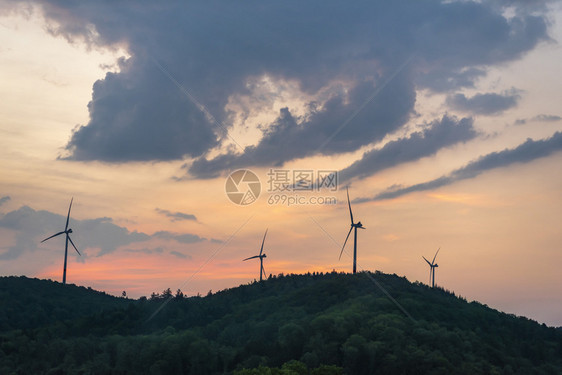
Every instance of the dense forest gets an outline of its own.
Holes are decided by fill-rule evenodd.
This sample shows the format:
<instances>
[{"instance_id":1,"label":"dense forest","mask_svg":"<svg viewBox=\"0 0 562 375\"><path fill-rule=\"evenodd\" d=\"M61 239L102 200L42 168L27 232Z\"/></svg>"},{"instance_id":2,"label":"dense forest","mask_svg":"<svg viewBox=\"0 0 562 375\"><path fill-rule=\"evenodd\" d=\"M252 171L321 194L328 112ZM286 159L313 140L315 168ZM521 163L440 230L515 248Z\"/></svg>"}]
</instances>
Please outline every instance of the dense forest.
<instances>
[{"instance_id":1,"label":"dense forest","mask_svg":"<svg viewBox=\"0 0 562 375\"><path fill-rule=\"evenodd\" d=\"M15 277L0 277L0 374L299 374L562 374L562 331L525 318L499 312L477 302L469 302L445 290L410 282L404 278L380 273L334 274L282 275L204 296L186 297L179 291L166 290L138 300L114 297L91 289L44 280Z\"/></svg>"}]
</instances>

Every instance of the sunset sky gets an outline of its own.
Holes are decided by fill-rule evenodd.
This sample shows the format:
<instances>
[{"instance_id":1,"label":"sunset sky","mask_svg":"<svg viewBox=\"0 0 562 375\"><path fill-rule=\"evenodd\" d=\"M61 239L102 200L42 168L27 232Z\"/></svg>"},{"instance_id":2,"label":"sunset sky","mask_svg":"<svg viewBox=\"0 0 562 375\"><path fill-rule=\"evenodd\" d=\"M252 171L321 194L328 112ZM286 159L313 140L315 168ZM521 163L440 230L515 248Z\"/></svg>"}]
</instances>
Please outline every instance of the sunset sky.
<instances>
[{"instance_id":1,"label":"sunset sky","mask_svg":"<svg viewBox=\"0 0 562 375\"><path fill-rule=\"evenodd\" d=\"M0 275L21 275L62 281L64 236L40 244L41 240L63 229L70 200L74 198L70 222L72 238L83 256L69 249L67 282L134 298L169 288L191 295L233 287L259 278L259 260L241 261L258 253L266 229L264 268L267 274L340 271L351 272L353 243L351 237L341 260L337 259L350 226L345 187L351 195L354 218L367 227L358 234L358 269L393 273L428 284L429 268L421 257L431 258L440 247L435 283L470 300L477 300L499 310L528 317L553 326L562 326L562 72L562 3L554 1L364 1L352 2L301 1L87 2L29 2L0 0ZM230 201L224 189L228 175L239 169L250 169L261 181L261 194L253 204L239 205ZM337 171L338 187L299 191L293 179L284 193L271 188L284 172L290 177L304 171L316 176ZM275 204L282 194L310 204ZM317 204L335 198L338 204Z\"/></svg>"}]
</instances>

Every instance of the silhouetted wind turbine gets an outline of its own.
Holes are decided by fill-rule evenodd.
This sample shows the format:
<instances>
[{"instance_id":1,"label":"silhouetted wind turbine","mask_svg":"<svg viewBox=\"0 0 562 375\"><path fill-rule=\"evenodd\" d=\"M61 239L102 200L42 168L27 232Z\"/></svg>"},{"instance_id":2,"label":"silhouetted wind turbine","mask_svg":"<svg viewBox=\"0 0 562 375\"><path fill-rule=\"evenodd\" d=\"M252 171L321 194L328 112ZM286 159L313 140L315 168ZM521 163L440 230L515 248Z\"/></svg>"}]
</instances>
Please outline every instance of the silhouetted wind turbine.
<instances>
[{"instance_id":1,"label":"silhouetted wind turbine","mask_svg":"<svg viewBox=\"0 0 562 375\"><path fill-rule=\"evenodd\" d=\"M41 243L42 243L54 237L64 234L66 235L65 248L64 266L63 273L63 284L66 284L66 277L67 261L67 256L68 244L69 240L70 242L75 249L78 254L81 255L72 240L69 235L74 231L68 227L69 225L69 221L71 208L73 200L73 198L72 197L70 204L66 221L65 230L57 233L41 241Z\"/></svg>"},{"instance_id":2,"label":"silhouetted wind turbine","mask_svg":"<svg viewBox=\"0 0 562 375\"><path fill-rule=\"evenodd\" d=\"M353 265L353 272L355 275L356 271L357 257L357 230L358 228L365 229L360 221L356 223L354 223L353 217L349 196L348 189L346 189L347 191L347 197L350 215L351 222L351 226L350 231L349 231L341 250L340 254L339 259L341 259L342 254L348 239L350 235L352 230L354 230L354 242Z\"/></svg>"},{"instance_id":3,"label":"silhouetted wind turbine","mask_svg":"<svg viewBox=\"0 0 562 375\"><path fill-rule=\"evenodd\" d=\"M422 256L423 259L427 262L430 267L430 283L432 284L432 288L434 288L435 280L435 268L438 267L438 264L435 264L435 260L440 248L439 248L435 254L434 258L433 258L432 262L429 262L426 258Z\"/></svg>"},{"instance_id":4,"label":"silhouetted wind turbine","mask_svg":"<svg viewBox=\"0 0 562 375\"><path fill-rule=\"evenodd\" d=\"M263 252L264 244L268 229L267 228L263 238L263 239L259 255L253 256L245 259L242 261L246 261L252 259L259 258L260 260L260 281L263 281L262 276L265 277L266 275L263 265L263 258L267 257L265 253L264 255Z\"/></svg>"}]
</instances>

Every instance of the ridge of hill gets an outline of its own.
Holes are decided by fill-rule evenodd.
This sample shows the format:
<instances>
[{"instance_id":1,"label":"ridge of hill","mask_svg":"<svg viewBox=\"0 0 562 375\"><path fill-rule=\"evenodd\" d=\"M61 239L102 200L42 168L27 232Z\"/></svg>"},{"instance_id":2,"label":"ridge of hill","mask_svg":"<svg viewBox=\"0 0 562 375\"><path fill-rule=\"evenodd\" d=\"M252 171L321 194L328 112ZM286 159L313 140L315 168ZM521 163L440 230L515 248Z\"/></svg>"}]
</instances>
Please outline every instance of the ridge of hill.
<instances>
[{"instance_id":1,"label":"ridge of hill","mask_svg":"<svg viewBox=\"0 0 562 375\"><path fill-rule=\"evenodd\" d=\"M72 320L78 317L100 311L112 309L124 306L124 300L93 289L71 284L64 285L55 281L33 278L10 276L0 278L0 301L2 305L0 312L0 331L7 331L13 329L29 329L36 328L50 324L51 322Z\"/></svg>"},{"instance_id":2,"label":"ridge of hill","mask_svg":"<svg viewBox=\"0 0 562 375\"><path fill-rule=\"evenodd\" d=\"M27 278L0 278L0 302L19 311L19 320L9 321L14 313L0 311L0 373L167 374L378 374L473 374L477 373L518 374L562 374L562 331L525 318L503 313L476 302L469 302L445 290L411 282L402 277L380 273L339 274L334 272L329 274L282 275L200 297L175 296L169 291L136 300L115 297L86 288Z\"/></svg>"}]
</instances>

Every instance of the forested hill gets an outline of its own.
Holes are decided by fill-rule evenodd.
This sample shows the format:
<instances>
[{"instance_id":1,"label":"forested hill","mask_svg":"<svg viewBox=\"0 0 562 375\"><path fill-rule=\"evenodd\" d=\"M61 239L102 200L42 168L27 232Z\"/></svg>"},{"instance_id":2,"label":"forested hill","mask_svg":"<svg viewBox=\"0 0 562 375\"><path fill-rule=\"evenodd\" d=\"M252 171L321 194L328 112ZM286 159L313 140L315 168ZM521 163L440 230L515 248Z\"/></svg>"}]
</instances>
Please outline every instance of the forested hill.
<instances>
[{"instance_id":1,"label":"forested hill","mask_svg":"<svg viewBox=\"0 0 562 375\"><path fill-rule=\"evenodd\" d=\"M64 285L53 281L11 276L13 277L0 277L0 301L1 305L0 314L0 332L18 328L24 329L41 327L54 322L70 320L96 312L125 306L125 300L88 288L71 285Z\"/></svg>"},{"instance_id":2,"label":"forested hill","mask_svg":"<svg viewBox=\"0 0 562 375\"><path fill-rule=\"evenodd\" d=\"M200 297L185 298L168 290L147 299L133 300L114 297L86 288L21 277L0 278L0 373L44 374L244 374L562 374L562 332L527 319L499 312L476 302L469 303L444 290L410 282L395 275L362 273L354 275L330 273L282 276Z\"/></svg>"}]
</instances>

